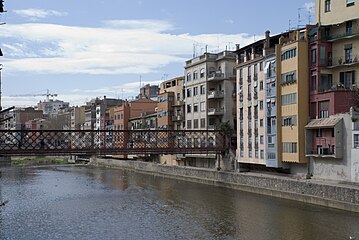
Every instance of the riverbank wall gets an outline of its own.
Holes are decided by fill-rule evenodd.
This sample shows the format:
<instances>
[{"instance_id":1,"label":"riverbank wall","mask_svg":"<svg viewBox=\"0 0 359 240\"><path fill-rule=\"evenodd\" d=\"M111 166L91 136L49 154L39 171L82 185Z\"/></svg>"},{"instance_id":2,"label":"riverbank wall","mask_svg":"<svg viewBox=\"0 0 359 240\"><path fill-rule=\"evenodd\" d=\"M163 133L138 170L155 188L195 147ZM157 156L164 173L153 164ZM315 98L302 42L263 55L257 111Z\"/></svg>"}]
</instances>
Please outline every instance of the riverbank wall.
<instances>
[{"instance_id":1,"label":"riverbank wall","mask_svg":"<svg viewBox=\"0 0 359 240\"><path fill-rule=\"evenodd\" d=\"M359 186L348 184L332 182L326 183L322 181L310 179L311 180L295 178L288 176L281 176L257 173L244 173L217 171L217 170L186 167L172 166L162 165L153 163L134 161L128 161L108 159L91 158L90 164L98 166L114 167L122 169L126 169L147 174L153 174L182 180L230 188L243 191L270 196L333 208L359 213Z\"/></svg>"}]
</instances>

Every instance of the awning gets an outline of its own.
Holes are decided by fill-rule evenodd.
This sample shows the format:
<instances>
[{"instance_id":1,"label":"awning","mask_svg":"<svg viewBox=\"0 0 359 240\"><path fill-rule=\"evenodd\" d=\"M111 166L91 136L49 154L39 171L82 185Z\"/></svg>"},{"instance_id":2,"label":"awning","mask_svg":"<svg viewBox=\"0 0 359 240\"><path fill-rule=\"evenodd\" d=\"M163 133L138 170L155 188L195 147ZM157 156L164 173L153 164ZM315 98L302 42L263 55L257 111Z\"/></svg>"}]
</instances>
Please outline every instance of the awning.
<instances>
[{"instance_id":1,"label":"awning","mask_svg":"<svg viewBox=\"0 0 359 240\"><path fill-rule=\"evenodd\" d=\"M315 119L309 122L305 127L307 129L312 129L329 128L334 128L335 126L343 121L343 118L323 118L321 119Z\"/></svg>"}]
</instances>

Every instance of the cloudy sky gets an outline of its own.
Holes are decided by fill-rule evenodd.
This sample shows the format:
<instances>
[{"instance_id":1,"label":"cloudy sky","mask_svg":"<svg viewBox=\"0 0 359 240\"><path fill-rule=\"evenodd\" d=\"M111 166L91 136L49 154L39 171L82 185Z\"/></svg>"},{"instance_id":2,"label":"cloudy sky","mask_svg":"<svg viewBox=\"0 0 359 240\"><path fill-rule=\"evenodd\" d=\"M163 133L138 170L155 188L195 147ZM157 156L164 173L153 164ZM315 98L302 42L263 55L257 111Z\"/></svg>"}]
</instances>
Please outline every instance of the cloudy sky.
<instances>
[{"instance_id":1,"label":"cloudy sky","mask_svg":"<svg viewBox=\"0 0 359 240\"><path fill-rule=\"evenodd\" d=\"M243 46L261 38L267 29L274 34L288 30L289 26L293 27L308 23L308 9L314 5L308 0L278 0L274 1L260 0L182 0L178 1L170 0L53 0L5 0L4 4L7 11L0 16L0 21L7 24L0 25L0 46L4 55L0 60L2 67L2 106L25 106L34 105L42 98L48 88L51 93L58 93L58 99L70 101L72 105L80 105L95 97L131 98L137 94L141 83L150 83L157 84L163 80L183 75L184 62L196 54L201 54L207 44L209 52L216 52L226 49L234 49L235 43ZM298 12L302 18L298 23Z\"/></svg>"}]
</instances>

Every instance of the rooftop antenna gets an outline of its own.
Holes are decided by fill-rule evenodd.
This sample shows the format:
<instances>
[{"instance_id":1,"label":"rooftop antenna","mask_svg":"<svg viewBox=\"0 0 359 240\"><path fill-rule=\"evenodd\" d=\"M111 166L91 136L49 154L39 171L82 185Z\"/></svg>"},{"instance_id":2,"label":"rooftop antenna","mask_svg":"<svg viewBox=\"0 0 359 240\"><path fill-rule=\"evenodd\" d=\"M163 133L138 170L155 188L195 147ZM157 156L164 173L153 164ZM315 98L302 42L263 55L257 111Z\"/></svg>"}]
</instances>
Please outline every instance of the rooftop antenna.
<instances>
[{"instance_id":1,"label":"rooftop antenna","mask_svg":"<svg viewBox=\"0 0 359 240\"><path fill-rule=\"evenodd\" d=\"M313 7L309 7L308 10L308 23L311 24L311 18Z\"/></svg>"},{"instance_id":2,"label":"rooftop antenna","mask_svg":"<svg viewBox=\"0 0 359 240\"><path fill-rule=\"evenodd\" d=\"M139 78L140 82L139 80L140 86L141 89L142 85L142 75L140 75Z\"/></svg>"},{"instance_id":3,"label":"rooftop antenna","mask_svg":"<svg viewBox=\"0 0 359 240\"><path fill-rule=\"evenodd\" d=\"M254 33L253 39L255 43L256 40L256 35Z\"/></svg>"}]
</instances>

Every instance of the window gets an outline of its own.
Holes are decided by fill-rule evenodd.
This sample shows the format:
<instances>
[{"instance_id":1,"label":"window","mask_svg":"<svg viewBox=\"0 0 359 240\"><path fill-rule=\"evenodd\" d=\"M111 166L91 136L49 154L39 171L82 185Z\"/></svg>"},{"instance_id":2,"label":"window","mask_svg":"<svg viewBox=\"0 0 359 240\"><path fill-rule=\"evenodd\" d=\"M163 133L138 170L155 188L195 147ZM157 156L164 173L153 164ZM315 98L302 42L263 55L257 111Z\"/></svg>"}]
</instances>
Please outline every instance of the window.
<instances>
[{"instance_id":1,"label":"window","mask_svg":"<svg viewBox=\"0 0 359 240\"><path fill-rule=\"evenodd\" d=\"M329 105L330 101L329 100L327 101L323 101L319 102L319 118L328 118L329 116Z\"/></svg>"},{"instance_id":2,"label":"window","mask_svg":"<svg viewBox=\"0 0 359 240\"><path fill-rule=\"evenodd\" d=\"M193 90L193 96L197 96L198 94L198 87L194 87Z\"/></svg>"},{"instance_id":3,"label":"window","mask_svg":"<svg viewBox=\"0 0 359 240\"><path fill-rule=\"evenodd\" d=\"M187 99L189 96L190 98L192 94L191 93L191 89L189 87L187 90Z\"/></svg>"},{"instance_id":4,"label":"window","mask_svg":"<svg viewBox=\"0 0 359 240\"><path fill-rule=\"evenodd\" d=\"M187 129L191 129L192 127L192 121L191 120L187 120Z\"/></svg>"},{"instance_id":5,"label":"window","mask_svg":"<svg viewBox=\"0 0 359 240\"><path fill-rule=\"evenodd\" d=\"M205 94L206 89L205 91L205 85L201 85L200 88L200 93L201 95Z\"/></svg>"},{"instance_id":6,"label":"window","mask_svg":"<svg viewBox=\"0 0 359 240\"><path fill-rule=\"evenodd\" d=\"M297 153L297 143L290 142L288 143L283 143L283 150L282 148L283 153Z\"/></svg>"},{"instance_id":7,"label":"window","mask_svg":"<svg viewBox=\"0 0 359 240\"><path fill-rule=\"evenodd\" d=\"M239 71L239 84L242 85L243 83L243 71L242 67Z\"/></svg>"},{"instance_id":8,"label":"window","mask_svg":"<svg viewBox=\"0 0 359 240\"><path fill-rule=\"evenodd\" d=\"M311 76L311 91L316 91L316 90L317 82L316 84L317 78L317 73L316 71L312 71Z\"/></svg>"},{"instance_id":9,"label":"window","mask_svg":"<svg viewBox=\"0 0 359 240\"><path fill-rule=\"evenodd\" d=\"M286 117L282 117L282 126L289 126L291 127L296 125L297 124L296 120L296 116L284 116Z\"/></svg>"},{"instance_id":10,"label":"window","mask_svg":"<svg viewBox=\"0 0 359 240\"><path fill-rule=\"evenodd\" d=\"M263 71L263 62L260 62L259 66L259 70L262 71Z\"/></svg>"},{"instance_id":11,"label":"window","mask_svg":"<svg viewBox=\"0 0 359 240\"><path fill-rule=\"evenodd\" d=\"M296 93L291 93L293 94L282 95L282 105L288 105L295 104L296 102Z\"/></svg>"},{"instance_id":12,"label":"window","mask_svg":"<svg viewBox=\"0 0 359 240\"><path fill-rule=\"evenodd\" d=\"M263 105L264 105L262 100L261 102L260 100L260 110L263 110Z\"/></svg>"},{"instance_id":13,"label":"window","mask_svg":"<svg viewBox=\"0 0 359 240\"><path fill-rule=\"evenodd\" d=\"M187 108L187 113L191 113L192 108L190 103L189 105L188 103Z\"/></svg>"},{"instance_id":14,"label":"window","mask_svg":"<svg viewBox=\"0 0 359 240\"><path fill-rule=\"evenodd\" d=\"M326 0L325 3L325 12L330 12L331 10L331 1L330 0Z\"/></svg>"},{"instance_id":15,"label":"window","mask_svg":"<svg viewBox=\"0 0 359 240\"><path fill-rule=\"evenodd\" d=\"M281 59L282 61L296 57L296 48L295 48L288 50L282 53L281 55Z\"/></svg>"},{"instance_id":16,"label":"window","mask_svg":"<svg viewBox=\"0 0 359 240\"><path fill-rule=\"evenodd\" d=\"M192 80L191 73L187 73L187 82Z\"/></svg>"},{"instance_id":17,"label":"window","mask_svg":"<svg viewBox=\"0 0 359 240\"><path fill-rule=\"evenodd\" d=\"M263 127L263 119L260 119L260 127Z\"/></svg>"},{"instance_id":18,"label":"window","mask_svg":"<svg viewBox=\"0 0 359 240\"><path fill-rule=\"evenodd\" d=\"M359 134L354 134L354 148L359 148Z\"/></svg>"},{"instance_id":19,"label":"window","mask_svg":"<svg viewBox=\"0 0 359 240\"><path fill-rule=\"evenodd\" d=\"M312 64L316 64L317 56L317 51L316 47L313 47L311 50L311 62Z\"/></svg>"},{"instance_id":20,"label":"window","mask_svg":"<svg viewBox=\"0 0 359 240\"><path fill-rule=\"evenodd\" d=\"M264 159L264 150L261 150L260 153L260 158L263 159Z\"/></svg>"},{"instance_id":21,"label":"window","mask_svg":"<svg viewBox=\"0 0 359 240\"><path fill-rule=\"evenodd\" d=\"M193 80L199 79L198 78L198 71L197 70L193 72Z\"/></svg>"},{"instance_id":22,"label":"window","mask_svg":"<svg viewBox=\"0 0 359 240\"><path fill-rule=\"evenodd\" d=\"M195 103L193 106L193 112L198 112L198 103Z\"/></svg>"},{"instance_id":23,"label":"window","mask_svg":"<svg viewBox=\"0 0 359 240\"><path fill-rule=\"evenodd\" d=\"M322 137L323 136L323 132L322 129L317 129L316 133L316 137Z\"/></svg>"},{"instance_id":24,"label":"window","mask_svg":"<svg viewBox=\"0 0 359 240\"><path fill-rule=\"evenodd\" d=\"M194 126L193 127L194 129L198 129L199 125L197 124L199 124L198 119L194 119L193 124Z\"/></svg>"},{"instance_id":25,"label":"window","mask_svg":"<svg viewBox=\"0 0 359 240\"><path fill-rule=\"evenodd\" d=\"M260 91L264 90L263 89L263 85L264 85L263 81L260 81Z\"/></svg>"},{"instance_id":26,"label":"window","mask_svg":"<svg viewBox=\"0 0 359 240\"><path fill-rule=\"evenodd\" d=\"M255 150L255 158L258 158L259 157L259 153L258 150Z\"/></svg>"},{"instance_id":27,"label":"window","mask_svg":"<svg viewBox=\"0 0 359 240\"><path fill-rule=\"evenodd\" d=\"M202 68L200 71L200 78L204 78L205 76L205 69Z\"/></svg>"},{"instance_id":28,"label":"window","mask_svg":"<svg viewBox=\"0 0 359 240\"><path fill-rule=\"evenodd\" d=\"M200 105L200 111L202 112L206 111L206 106L205 102L201 102Z\"/></svg>"},{"instance_id":29,"label":"window","mask_svg":"<svg viewBox=\"0 0 359 240\"><path fill-rule=\"evenodd\" d=\"M264 136L262 134L260 137L260 144L264 144Z\"/></svg>"},{"instance_id":30,"label":"window","mask_svg":"<svg viewBox=\"0 0 359 240\"><path fill-rule=\"evenodd\" d=\"M348 44L346 45L345 46L345 63L352 63L353 56L352 51L352 44Z\"/></svg>"},{"instance_id":31,"label":"window","mask_svg":"<svg viewBox=\"0 0 359 240\"><path fill-rule=\"evenodd\" d=\"M346 6L349 7L355 5L355 0L346 0Z\"/></svg>"},{"instance_id":32,"label":"window","mask_svg":"<svg viewBox=\"0 0 359 240\"><path fill-rule=\"evenodd\" d=\"M201 128L205 128L205 118L201 118L200 122L200 126Z\"/></svg>"},{"instance_id":33,"label":"window","mask_svg":"<svg viewBox=\"0 0 359 240\"><path fill-rule=\"evenodd\" d=\"M248 152L248 157L251 158L252 158L252 152L251 148Z\"/></svg>"},{"instance_id":34,"label":"window","mask_svg":"<svg viewBox=\"0 0 359 240\"><path fill-rule=\"evenodd\" d=\"M290 72L283 74L282 73L281 85L291 84L296 82L296 71L292 71L294 72Z\"/></svg>"},{"instance_id":35,"label":"window","mask_svg":"<svg viewBox=\"0 0 359 240\"><path fill-rule=\"evenodd\" d=\"M346 72L340 72L340 84L342 88L350 89L354 87L352 86L355 86L355 71L348 71Z\"/></svg>"}]
</instances>

